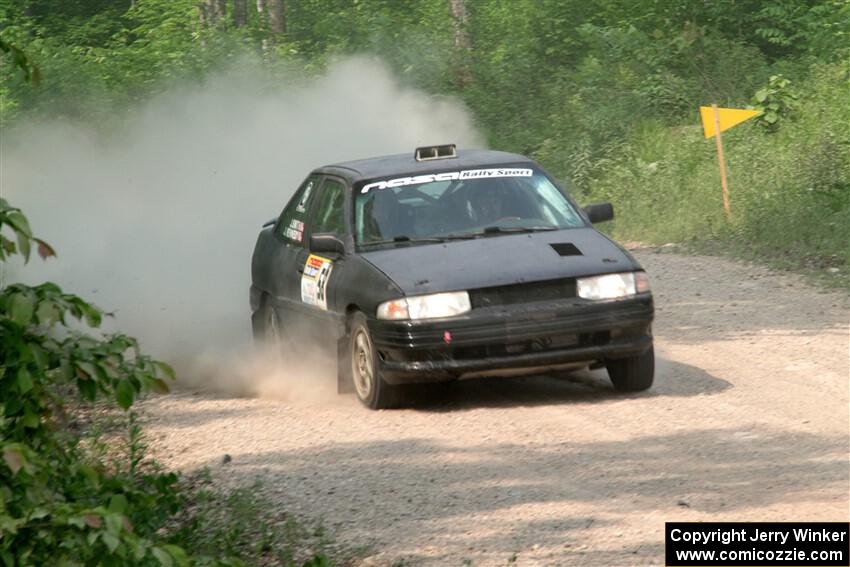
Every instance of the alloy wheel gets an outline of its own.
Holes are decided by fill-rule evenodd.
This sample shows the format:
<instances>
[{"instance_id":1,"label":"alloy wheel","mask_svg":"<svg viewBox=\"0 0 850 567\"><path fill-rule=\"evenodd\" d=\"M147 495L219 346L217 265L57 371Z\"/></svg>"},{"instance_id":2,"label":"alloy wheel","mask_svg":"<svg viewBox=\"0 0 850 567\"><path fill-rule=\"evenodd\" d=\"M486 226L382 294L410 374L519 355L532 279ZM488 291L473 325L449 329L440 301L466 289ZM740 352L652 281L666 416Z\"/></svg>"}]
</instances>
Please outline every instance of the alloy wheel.
<instances>
[{"instance_id":1,"label":"alloy wheel","mask_svg":"<svg viewBox=\"0 0 850 567\"><path fill-rule=\"evenodd\" d=\"M358 328L354 336L352 352L352 373L354 385L358 395L361 400L368 400L372 392L375 377L374 370L374 366L373 349L371 341L364 329Z\"/></svg>"}]
</instances>

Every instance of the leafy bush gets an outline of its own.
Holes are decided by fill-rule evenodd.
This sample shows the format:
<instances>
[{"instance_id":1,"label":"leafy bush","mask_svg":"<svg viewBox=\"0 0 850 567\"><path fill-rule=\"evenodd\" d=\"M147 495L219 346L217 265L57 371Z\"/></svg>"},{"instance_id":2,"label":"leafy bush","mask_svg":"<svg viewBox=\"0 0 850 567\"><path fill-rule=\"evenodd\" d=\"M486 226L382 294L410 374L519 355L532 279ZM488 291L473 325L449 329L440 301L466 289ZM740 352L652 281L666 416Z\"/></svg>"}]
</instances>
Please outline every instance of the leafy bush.
<instances>
[{"instance_id":1,"label":"leafy bush","mask_svg":"<svg viewBox=\"0 0 850 567\"><path fill-rule=\"evenodd\" d=\"M0 557L5 565L189 565L193 561L179 545L158 542L157 531L182 506L175 473L164 473L141 466L141 457L133 458L125 470L112 470L87 456L70 426L64 400L75 388L83 400L93 401L101 395L112 399L123 409L129 408L139 393L149 390L164 392L173 373L169 366L142 354L135 339L119 334L99 338L75 331L69 326L73 319L95 330L104 315L99 309L75 295L65 294L56 284L46 283L32 287L15 283L0 290L0 422ZM28 259L33 246L44 259L55 254L48 244L33 237L24 214L0 198L0 262L17 253ZM211 564L238 565L238 561L204 561Z\"/></svg>"},{"instance_id":2,"label":"leafy bush","mask_svg":"<svg viewBox=\"0 0 850 567\"><path fill-rule=\"evenodd\" d=\"M790 81L780 74L771 76L767 85L757 90L752 100L754 108L763 112L754 119L767 130L772 132L778 130L781 118L786 118L797 108L795 103L797 96L792 91Z\"/></svg>"}]
</instances>

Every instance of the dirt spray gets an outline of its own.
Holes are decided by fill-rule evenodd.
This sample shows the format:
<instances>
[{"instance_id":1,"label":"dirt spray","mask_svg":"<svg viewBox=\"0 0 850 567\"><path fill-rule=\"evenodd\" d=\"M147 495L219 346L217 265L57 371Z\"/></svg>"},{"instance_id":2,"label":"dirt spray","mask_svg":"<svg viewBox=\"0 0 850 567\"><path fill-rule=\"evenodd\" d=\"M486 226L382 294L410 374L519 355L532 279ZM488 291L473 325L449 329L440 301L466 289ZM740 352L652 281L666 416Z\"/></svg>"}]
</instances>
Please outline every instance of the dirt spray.
<instances>
[{"instance_id":1,"label":"dirt spray","mask_svg":"<svg viewBox=\"0 0 850 567\"><path fill-rule=\"evenodd\" d=\"M268 81L243 69L219 73L201 84L170 90L133 111L116 131L99 132L89 125L65 122L29 123L3 135L0 175L3 196L28 214L35 233L55 246L59 257L45 262L35 259L27 266L11 265L4 279L32 283L51 280L116 315L103 328L138 336L147 352L175 363L185 384L225 386L244 393L286 396L310 390L316 357L308 368L290 361L281 376L268 372L268 362L251 354L248 294L251 251L261 224L280 213L295 188L312 168L332 162L398 152L412 152L417 145L454 142L461 147L482 147L467 111L456 102L402 87L383 64L371 58L351 58L330 66L325 74L308 80L299 76L269 88ZM323 370L334 367L332 361L323 361Z\"/></svg>"}]
</instances>

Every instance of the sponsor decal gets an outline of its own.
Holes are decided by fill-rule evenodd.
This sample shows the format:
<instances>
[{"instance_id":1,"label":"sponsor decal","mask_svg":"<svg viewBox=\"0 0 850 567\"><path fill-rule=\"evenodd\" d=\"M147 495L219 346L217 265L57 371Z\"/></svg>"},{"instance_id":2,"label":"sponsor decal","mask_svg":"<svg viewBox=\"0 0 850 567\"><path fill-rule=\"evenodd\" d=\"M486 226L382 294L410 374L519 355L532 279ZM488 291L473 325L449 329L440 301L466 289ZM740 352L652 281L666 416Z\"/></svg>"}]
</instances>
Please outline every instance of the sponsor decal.
<instances>
[{"instance_id":1,"label":"sponsor decal","mask_svg":"<svg viewBox=\"0 0 850 567\"><path fill-rule=\"evenodd\" d=\"M321 308L320 309L327 310L327 287L333 266L333 262L331 260L311 254L306 261L301 281L301 298L303 303Z\"/></svg>"},{"instance_id":2,"label":"sponsor decal","mask_svg":"<svg viewBox=\"0 0 850 567\"><path fill-rule=\"evenodd\" d=\"M303 272L304 276L315 279L319 273L324 263L321 257L311 255L305 264L305 267Z\"/></svg>"},{"instance_id":3,"label":"sponsor decal","mask_svg":"<svg viewBox=\"0 0 850 567\"><path fill-rule=\"evenodd\" d=\"M302 242L303 233L300 231L293 228L285 228L284 233L285 237L298 242Z\"/></svg>"},{"instance_id":4,"label":"sponsor decal","mask_svg":"<svg viewBox=\"0 0 850 567\"><path fill-rule=\"evenodd\" d=\"M529 177L533 176L533 170L525 168L490 168L486 169L465 170L398 178L374 182L363 186L360 194L365 194L374 189L378 190L433 182L469 179L481 179L503 177Z\"/></svg>"},{"instance_id":5,"label":"sponsor decal","mask_svg":"<svg viewBox=\"0 0 850 567\"><path fill-rule=\"evenodd\" d=\"M301 221L296 219L292 219L290 223L290 227L300 232L303 232L304 228L304 223Z\"/></svg>"}]
</instances>

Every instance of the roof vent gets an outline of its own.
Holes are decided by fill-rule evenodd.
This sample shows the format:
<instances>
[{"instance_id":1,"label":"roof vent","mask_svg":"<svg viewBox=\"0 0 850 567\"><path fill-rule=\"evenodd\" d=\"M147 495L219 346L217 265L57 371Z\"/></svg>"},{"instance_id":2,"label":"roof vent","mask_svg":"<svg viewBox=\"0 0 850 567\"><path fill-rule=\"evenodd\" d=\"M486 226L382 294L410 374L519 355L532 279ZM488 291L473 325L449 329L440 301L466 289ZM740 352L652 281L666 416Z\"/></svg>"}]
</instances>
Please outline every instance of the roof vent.
<instances>
[{"instance_id":1,"label":"roof vent","mask_svg":"<svg viewBox=\"0 0 850 567\"><path fill-rule=\"evenodd\" d=\"M415 151L415 157L416 161L424 161L453 158L457 157L456 146L455 144L448 144L444 145L419 147Z\"/></svg>"}]
</instances>

